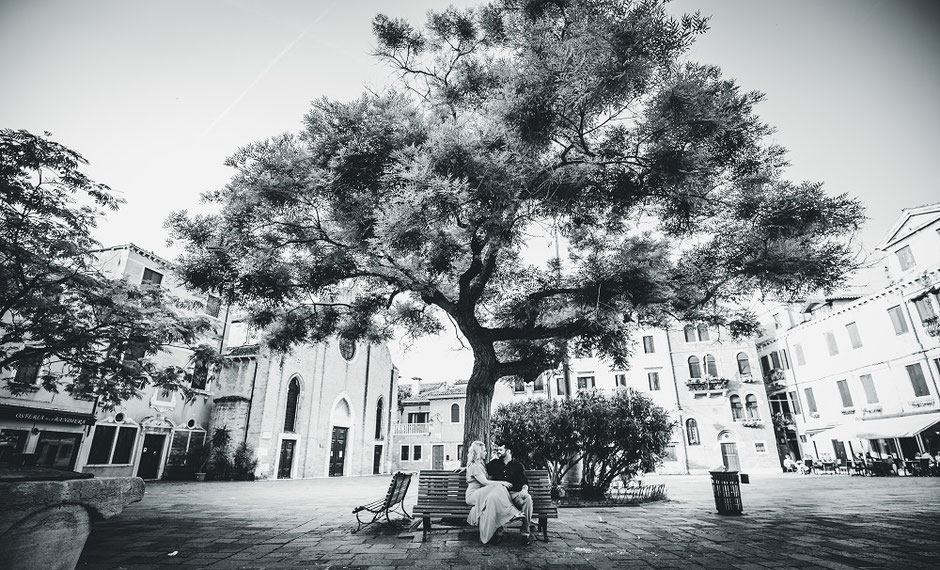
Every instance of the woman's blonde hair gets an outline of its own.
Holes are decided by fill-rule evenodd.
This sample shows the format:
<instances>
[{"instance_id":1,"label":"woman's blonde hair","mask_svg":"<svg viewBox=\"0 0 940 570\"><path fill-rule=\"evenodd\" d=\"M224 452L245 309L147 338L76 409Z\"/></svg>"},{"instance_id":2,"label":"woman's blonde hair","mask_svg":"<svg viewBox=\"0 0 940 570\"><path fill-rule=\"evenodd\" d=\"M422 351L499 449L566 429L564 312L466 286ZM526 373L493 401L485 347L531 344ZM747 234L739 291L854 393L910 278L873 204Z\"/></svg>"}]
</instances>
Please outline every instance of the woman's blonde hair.
<instances>
[{"instance_id":1,"label":"woman's blonde hair","mask_svg":"<svg viewBox=\"0 0 940 570\"><path fill-rule=\"evenodd\" d=\"M478 440L472 443L468 451L467 464L469 465L476 462L485 462L486 458L486 449L484 443Z\"/></svg>"}]
</instances>

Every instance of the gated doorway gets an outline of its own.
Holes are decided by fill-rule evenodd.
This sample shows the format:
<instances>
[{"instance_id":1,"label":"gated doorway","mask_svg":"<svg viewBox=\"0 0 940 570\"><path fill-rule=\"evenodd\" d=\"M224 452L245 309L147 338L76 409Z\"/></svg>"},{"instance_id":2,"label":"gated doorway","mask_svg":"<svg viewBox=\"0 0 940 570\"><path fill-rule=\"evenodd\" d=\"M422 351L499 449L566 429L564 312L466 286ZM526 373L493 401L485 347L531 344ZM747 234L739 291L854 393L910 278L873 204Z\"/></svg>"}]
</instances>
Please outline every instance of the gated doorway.
<instances>
[{"instance_id":1,"label":"gated doorway","mask_svg":"<svg viewBox=\"0 0 940 570\"><path fill-rule=\"evenodd\" d=\"M292 439L282 439L277 476L278 479L289 479L292 475L292 467L295 448L296 444L296 440Z\"/></svg>"},{"instance_id":2,"label":"gated doorway","mask_svg":"<svg viewBox=\"0 0 940 570\"><path fill-rule=\"evenodd\" d=\"M166 439L166 435L162 434L151 434L149 433L144 436L143 446L141 450L139 466L138 467L137 476L143 479L157 479Z\"/></svg>"},{"instance_id":3,"label":"gated doorway","mask_svg":"<svg viewBox=\"0 0 940 570\"><path fill-rule=\"evenodd\" d=\"M343 476L348 428L344 427L333 427L330 458L329 473L329 477L336 477Z\"/></svg>"},{"instance_id":4,"label":"gated doorway","mask_svg":"<svg viewBox=\"0 0 940 570\"><path fill-rule=\"evenodd\" d=\"M721 443L722 460L725 467L728 471L739 471L741 470L736 443Z\"/></svg>"}]
</instances>

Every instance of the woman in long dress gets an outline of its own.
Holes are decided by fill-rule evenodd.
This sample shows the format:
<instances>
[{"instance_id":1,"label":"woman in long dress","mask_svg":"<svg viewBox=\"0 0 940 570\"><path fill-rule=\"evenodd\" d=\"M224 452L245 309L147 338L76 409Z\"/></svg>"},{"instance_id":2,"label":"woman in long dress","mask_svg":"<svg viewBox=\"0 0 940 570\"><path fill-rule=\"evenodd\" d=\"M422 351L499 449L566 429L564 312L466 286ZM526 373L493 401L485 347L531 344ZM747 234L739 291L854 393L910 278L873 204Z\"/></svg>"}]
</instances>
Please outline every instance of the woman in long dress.
<instances>
[{"instance_id":1,"label":"woman in long dress","mask_svg":"<svg viewBox=\"0 0 940 570\"><path fill-rule=\"evenodd\" d=\"M468 486L465 496L466 503L473 507L467 519L468 524L479 526L480 542L487 543L500 528L514 520L521 519L524 515L513 505L509 492L512 483L488 479L485 464L486 450L482 441L475 441L471 444L468 454L466 477Z\"/></svg>"}]
</instances>

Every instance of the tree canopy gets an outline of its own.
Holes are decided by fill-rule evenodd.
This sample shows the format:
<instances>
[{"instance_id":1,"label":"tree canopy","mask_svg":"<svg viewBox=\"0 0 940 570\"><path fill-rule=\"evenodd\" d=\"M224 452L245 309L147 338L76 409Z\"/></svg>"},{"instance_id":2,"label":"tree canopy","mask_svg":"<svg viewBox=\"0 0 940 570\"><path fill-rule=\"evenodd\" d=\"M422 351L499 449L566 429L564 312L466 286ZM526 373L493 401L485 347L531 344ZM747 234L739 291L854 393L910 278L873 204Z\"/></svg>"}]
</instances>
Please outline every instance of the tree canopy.
<instances>
[{"instance_id":1,"label":"tree canopy","mask_svg":"<svg viewBox=\"0 0 940 570\"><path fill-rule=\"evenodd\" d=\"M674 18L659 0L500 0L474 9L430 12L423 28L381 14L373 20L377 57L393 69L395 80L390 89L348 102L316 100L299 134L284 134L246 145L227 161L236 173L226 186L205 196L219 207L217 214L194 216L179 211L167 222L186 247L182 261L186 279L198 288L221 290L248 308L255 326L266 327L274 349L338 334L352 338L387 339L396 327L411 335L439 333L449 320L462 333L475 357L469 381L465 440L489 440L489 408L494 382L510 375L530 379L558 361L567 339L624 367L629 361L632 330L677 319L725 326L738 336L756 331L756 318L738 307L755 292L787 296L838 286L854 261L848 238L863 218L861 205L844 195L828 196L820 183L786 181L785 150L767 141L772 131L754 111L763 94L743 91L717 67L688 61L687 50L708 23L699 13ZM528 238L555 231L566 240L565 259L546 264L529 262L525 251Z\"/></svg>"},{"instance_id":2,"label":"tree canopy","mask_svg":"<svg viewBox=\"0 0 940 570\"><path fill-rule=\"evenodd\" d=\"M99 397L99 403L109 408L139 394L139 388L151 382L188 394L188 372L180 367L158 368L149 357L161 351L166 344L192 344L194 360L212 362L214 347L196 345L200 334L209 328L209 321L172 308L169 298L158 288L141 289L122 280L109 280L96 269L94 251L101 246L89 235L104 211L117 209L121 202L107 186L90 180L79 168L87 163L81 155L49 139L23 131L0 129L0 332L0 370L31 370L45 389L57 391L62 387L74 396ZM13 376L6 386L16 395L32 389Z\"/></svg>"}]
</instances>

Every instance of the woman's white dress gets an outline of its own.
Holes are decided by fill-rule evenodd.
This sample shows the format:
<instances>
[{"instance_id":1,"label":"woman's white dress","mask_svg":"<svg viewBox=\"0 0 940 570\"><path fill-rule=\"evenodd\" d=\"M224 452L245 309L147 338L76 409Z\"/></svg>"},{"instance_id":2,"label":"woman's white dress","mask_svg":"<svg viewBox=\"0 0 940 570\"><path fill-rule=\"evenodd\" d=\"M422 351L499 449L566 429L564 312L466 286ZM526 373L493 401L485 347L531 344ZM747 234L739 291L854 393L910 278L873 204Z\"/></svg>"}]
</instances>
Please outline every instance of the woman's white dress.
<instances>
[{"instance_id":1,"label":"woman's white dress","mask_svg":"<svg viewBox=\"0 0 940 570\"><path fill-rule=\"evenodd\" d=\"M467 468L466 475L468 485L465 497L467 504L473 506L467 519L468 524L479 526L480 539L482 543L487 543L499 528L510 522L514 516L518 515L519 511L513 504L508 489L502 485L483 485L477 481L476 474L486 476L486 470L484 465L480 463L473 463Z\"/></svg>"}]
</instances>

